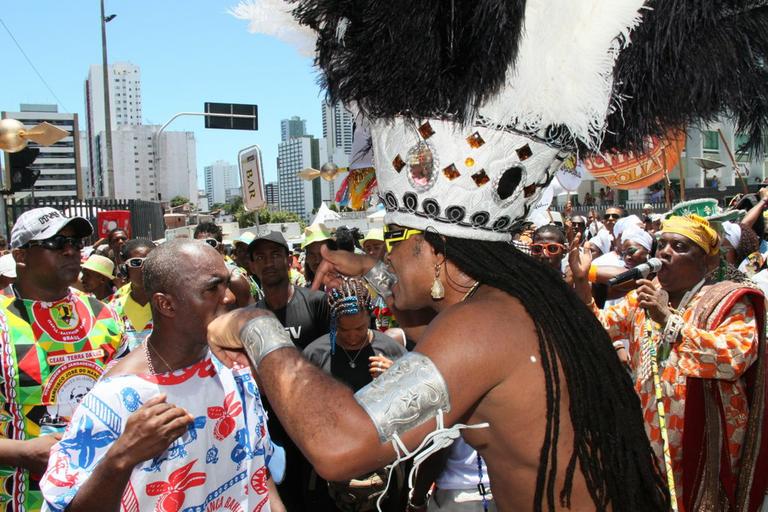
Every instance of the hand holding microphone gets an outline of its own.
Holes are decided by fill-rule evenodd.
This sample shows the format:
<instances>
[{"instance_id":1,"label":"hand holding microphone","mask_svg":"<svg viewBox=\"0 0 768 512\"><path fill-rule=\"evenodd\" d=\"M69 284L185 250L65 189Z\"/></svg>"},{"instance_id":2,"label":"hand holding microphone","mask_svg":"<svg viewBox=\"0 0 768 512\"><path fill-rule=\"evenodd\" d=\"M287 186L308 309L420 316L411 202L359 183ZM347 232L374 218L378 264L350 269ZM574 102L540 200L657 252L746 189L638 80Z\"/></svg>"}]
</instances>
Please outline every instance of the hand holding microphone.
<instances>
[{"instance_id":1,"label":"hand holding microphone","mask_svg":"<svg viewBox=\"0 0 768 512\"><path fill-rule=\"evenodd\" d=\"M646 262L616 276L608 280L607 284L610 286L614 286L628 281L646 278L649 274L657 272L660 270L663 263L659 258L651 258Z\"/></svg>"}]
</instances>

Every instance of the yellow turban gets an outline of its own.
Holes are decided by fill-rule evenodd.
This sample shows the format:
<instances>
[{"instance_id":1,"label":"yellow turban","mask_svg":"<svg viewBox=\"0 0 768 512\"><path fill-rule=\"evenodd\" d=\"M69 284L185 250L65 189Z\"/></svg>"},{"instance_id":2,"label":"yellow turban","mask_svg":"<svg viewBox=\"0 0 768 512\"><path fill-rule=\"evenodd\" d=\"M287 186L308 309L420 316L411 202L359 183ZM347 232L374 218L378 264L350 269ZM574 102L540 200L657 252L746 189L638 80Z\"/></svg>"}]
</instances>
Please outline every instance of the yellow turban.
<instances>
[{"instance_id":1,"label":"yellow turban","mask_svg":"<svg viewBox=\"0 0 768 512\"><path fill-rule=\"evenodd\" d=\"M695 215L687 216L674 216L662 221L661 233L673 233L682 235L689 239L704 250L706 254L711 256L719 253L720 242L719 237L715 229L711 227L709 223L705 218Z\"/></svg>"}]
</instances>

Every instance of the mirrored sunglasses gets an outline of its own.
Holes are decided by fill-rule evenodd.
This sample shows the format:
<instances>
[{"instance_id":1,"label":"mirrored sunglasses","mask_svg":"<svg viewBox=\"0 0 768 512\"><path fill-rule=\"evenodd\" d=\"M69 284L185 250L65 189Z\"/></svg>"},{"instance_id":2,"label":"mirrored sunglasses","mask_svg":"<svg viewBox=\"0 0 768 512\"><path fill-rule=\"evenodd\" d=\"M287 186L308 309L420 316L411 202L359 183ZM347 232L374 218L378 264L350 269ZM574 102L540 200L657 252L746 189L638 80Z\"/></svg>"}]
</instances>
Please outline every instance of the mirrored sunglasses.
<instances>
[{"instance_id":1,"label":"mirrored sunglasses","mask_svg":"<svg viewBox=\"0 0 768 512\"><path fill-rule=\"evenodd\" d=\"M550 257L557 256L563 253L567 249L564 245L557 243L534 243L529 246L531 254L535 256L545 255L546 257Z\"/></svg>"},{"instance_id":2,"label":"mirrored sunglasses","mask_svg":"<svg viewBox=\"0 0 768 512\"><path fill-rule=\"evenodd\" d=\"M415 235L423 234L423 231L414 229L399 227L391 227L385 226L384 233L384 241L387 252L391 252L395 246L401 242L406 240Z\"/></svg>"},{"instance_id":3,"label":"mirrored sunglasses","mask_svg":"<svg viewBox=\"0 0 768 512\"><path fill-rule=\"evenodd\" d=\"M72 237L61 235L57 235L44 240L34 240L27 243L24 247L28 248L38 246L50 250L63 250L67 245L71 245L75 250L81 250L85 244L85 239L80 237Z\"/></svg>"},{"instance_id":4,"label":"mirrored sunglasses","mask_svg":"<svg viewBox=\"0 0 768 512\"><path fill-rule=\"evenodd\" d=\"M129 259L125 261L125 264L128 268L137 269L142 267L146 258L136 257Z\"/></svg>"}]
</instances>

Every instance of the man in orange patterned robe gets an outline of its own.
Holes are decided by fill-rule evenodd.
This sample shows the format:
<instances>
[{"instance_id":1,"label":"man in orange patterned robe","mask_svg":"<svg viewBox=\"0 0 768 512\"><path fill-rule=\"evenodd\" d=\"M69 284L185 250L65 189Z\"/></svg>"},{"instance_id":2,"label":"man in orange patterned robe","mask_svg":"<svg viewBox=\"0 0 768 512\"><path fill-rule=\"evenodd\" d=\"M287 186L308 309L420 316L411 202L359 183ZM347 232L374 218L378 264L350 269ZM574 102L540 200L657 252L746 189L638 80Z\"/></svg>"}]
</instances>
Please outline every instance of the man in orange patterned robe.
<instances>
[{"instance_id":1,"label":"man in orange patterned robe","mask_svg":"<svg viewBox=\"0 0 768 512\"><path fill-rule=\"evenodd\" d=\"M705 280L717 266L719 259L719 237L704 218L692 217L671 217L662 226L656 255L664 263L655 280L640 280L638 288L629 293L623 301L601 311L595 307L583 274L590 266L575 250L571 254L571 268L578 274L577 291L593 309L613 340L629 339L630 364L636 389L640 397L647 431L660 463L664 467L663 446L651 367L651 343L656 350L676 492L680 510L755 510L762 503L766 485L766 470L755 466L765 463L765 354L764 337L765 299L759 291L727 281L710 285Z\"/></svg>"}]
</instances>

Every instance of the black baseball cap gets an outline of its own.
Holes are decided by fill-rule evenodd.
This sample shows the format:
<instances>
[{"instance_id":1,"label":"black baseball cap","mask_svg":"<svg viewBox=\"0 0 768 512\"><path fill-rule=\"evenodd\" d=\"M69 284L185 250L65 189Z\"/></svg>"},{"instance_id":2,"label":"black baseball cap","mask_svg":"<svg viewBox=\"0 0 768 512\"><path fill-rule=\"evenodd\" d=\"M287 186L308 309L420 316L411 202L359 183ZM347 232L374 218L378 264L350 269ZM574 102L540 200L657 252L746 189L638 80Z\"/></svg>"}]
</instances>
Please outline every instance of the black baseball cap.
<instances>
[{"instance_id":1,"label":"black baseball cap","mask_svg":"<svg viewBox=\"0 0 768 512\"><path fill-rule=\"evenodd\" d=\"M281 232L275 231L271 231L269 232L258 236L248 245L248 251L249 255L250 255L258 242L264 240L277 244L285 248L286 252L290 252L289 246L285 238Z\"/></svg>"}]
</instances>

